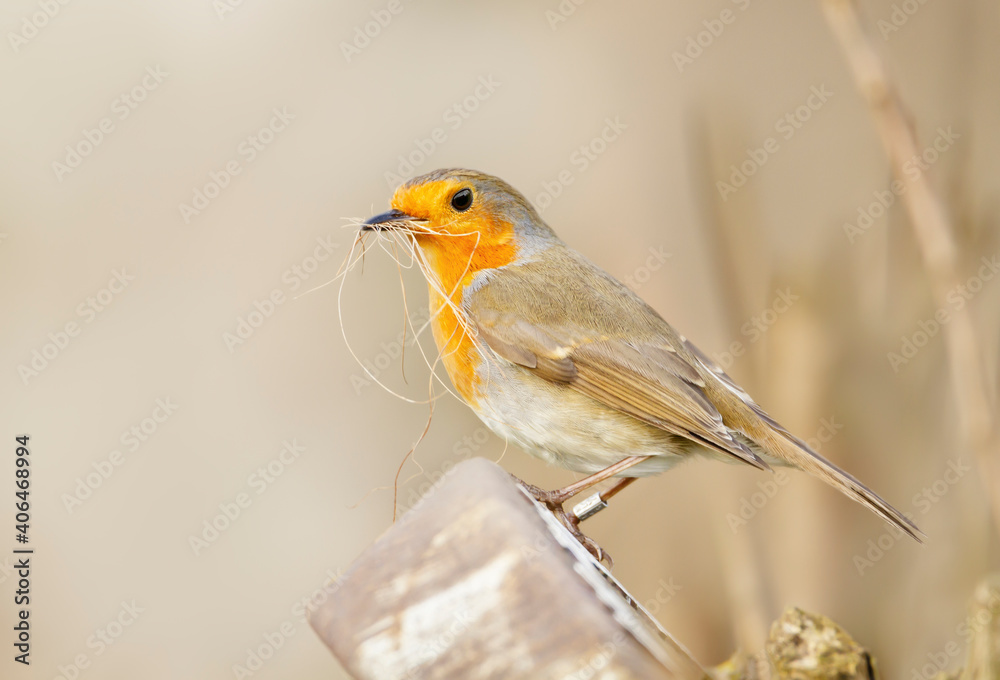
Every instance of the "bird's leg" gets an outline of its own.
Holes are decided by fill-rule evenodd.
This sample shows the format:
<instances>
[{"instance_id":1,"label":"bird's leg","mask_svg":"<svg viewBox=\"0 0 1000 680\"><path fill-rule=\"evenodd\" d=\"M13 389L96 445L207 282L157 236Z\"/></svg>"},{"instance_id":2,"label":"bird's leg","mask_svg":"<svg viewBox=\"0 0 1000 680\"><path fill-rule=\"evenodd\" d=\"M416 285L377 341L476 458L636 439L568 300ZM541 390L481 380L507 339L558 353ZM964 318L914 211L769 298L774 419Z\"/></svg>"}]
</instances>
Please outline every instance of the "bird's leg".
<instances>
[{"instance_id":1,"label":"bird's leg","mask_svg":"<svg viewBox=\"0 0 1000 680\"><path fill-rule=\"evenodd\" d=\"M622 490L637 480L637 477L627 477L619 480L606 490L592 495L574 507L571 513L563 513L561 520L592 555L599 561L607 560L609 568L613 568L614 561L608 553L579 529L579 523L591 517L607 507L607 501Z\"/></svg>"},{"instance_id":2,"label":"bird's leg","mask_svg":"<svg viewBox=\"0 0 1000 680\"><path fill-rule=\"evenodd\" d=\"M563 505L568 499L597 484L646 460L652 456L632 456L624 459L610 466L561 489L548 491L514 478L522 488L538 501L548 507L559 520L598 561L608 560L609 566L613 566L613 561L608 553L579 529L579 522L606 507L606 501L633 482L637 478L624 478L605 491L595 496L596 501L589 508L582 512L578 512L579 507L569 514L564 510Z\"/></svg>"},{"instance_id":3,"label":"bird's leg","mask_svg":"<svg viewBox=\"0 0 1000 680\"><path fill-rule=\"evenodd\" d=\"M570 498L609 478L614 476L646 460L652 456L634 456L625 458L610 466L560 489L549 491L543 490L537 487L520 482L530 494L540 502L553 509L560 507Z\"/></svg>"},{"instance_id":4,"label":"bird's leg","mask_svg":"<svg viewBox=\"0 0 1000 680\"><path fill-rule=\"evenodd\" d=\"M574 506L572 514L581 522L591 517L607 507L607 501L622 490L637 480L637 477L627 477L619 480L611 486L603 491L593 494L580 503Z\"/></svg>"},{"instance_id":5,"label":"bird's leg","mask_svg":"<svg viewBox=\"0 0 1000 680\"><path fill-rule=\"evenodd\" d=\"M619 480L615 484L599 494L601 500L606 501L634 482L638 480L638 477L627 477Z\"/></svg>"}]
</instances>

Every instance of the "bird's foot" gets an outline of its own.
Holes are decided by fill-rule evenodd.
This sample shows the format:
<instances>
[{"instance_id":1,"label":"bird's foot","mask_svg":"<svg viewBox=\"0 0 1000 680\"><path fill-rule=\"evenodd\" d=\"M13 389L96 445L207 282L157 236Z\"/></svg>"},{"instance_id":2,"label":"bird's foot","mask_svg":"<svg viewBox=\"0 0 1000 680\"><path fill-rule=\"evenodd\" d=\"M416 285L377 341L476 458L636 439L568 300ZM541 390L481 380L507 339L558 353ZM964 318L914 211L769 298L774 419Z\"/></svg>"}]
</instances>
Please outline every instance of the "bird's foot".
<instances>
[{"instance_id":1,"label":"bird's foot","mask_svg":"<svg viewBox=\"0 0 1000 680\"><path fill-rule=\"evenodd\" d=\"M553 509L553 513L560 521L591 555L599 562L604 562L606 561L609 569L613 568L614 562L610 554L606 551L594 540L584 534L579 528L580 519L575 512L571 512L567 513L560 505L557 509Z\"/></svg>"},{"instance_id":2,"label":"bird's foot","mask_svg":"<svg viewBox=\"0 0 1000 680\"><path fill-rule=\"evenodd\" d=\"M549 491L527 483L511 475L517 484L536 500L549 509L560 522L598 562L607 562L609 568L613 568L614 562L610 555L595 541L583 533L579 528L581 519L585 519L594 513L585 514L582 518L575 512L567 512L562 505L572 496L561 492L561 490Z\"/></svg>"},{"instance_id":3,"label":"bird's foot","mask_svg":"<svg viewBox=\"0 0 1000 680\"><path fill-rule=\"evenodd\" d=\"M563 505L571 496L566 494L561 490L546 490L523 481L511 474L511 476L517 484L531 495L536 500L550 509L554 511L557 509L561 510Z\"/></svg>"}]
</instances>

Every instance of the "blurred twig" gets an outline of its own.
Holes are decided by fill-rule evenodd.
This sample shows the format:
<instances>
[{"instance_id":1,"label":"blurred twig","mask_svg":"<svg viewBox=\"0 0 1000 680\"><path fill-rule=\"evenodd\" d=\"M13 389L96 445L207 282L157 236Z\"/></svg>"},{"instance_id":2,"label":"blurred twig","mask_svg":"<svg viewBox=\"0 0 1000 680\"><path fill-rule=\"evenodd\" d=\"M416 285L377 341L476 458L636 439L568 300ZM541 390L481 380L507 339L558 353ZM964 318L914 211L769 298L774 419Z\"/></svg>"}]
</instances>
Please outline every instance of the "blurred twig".
<instances>
[{"instance_id":1,"label":"blurred twig","mask_svg":"<svg viewBox=\"0 0 1000 680\"><path fill-rule=\"evenodd\" d=\"M993 680L1000 677L1000 575L994 574L982 582L976 589L967 621L967 627L972 637L969 645L967 666L960 680Z\"/></svg>"},{"instance_id":2,"label":"blurred twig","mask_svg":"<svg viewBox=\"0 0 1000 680\"><path fill-rule=\"evenodd\" d=\"M858 87L868 103L883 146L889 158L894 178L907 187L902 198L915 233L936 305L949 311L951 320L944 329L952 384L964 436L975 454L996 527L1000 531L1000 471L995 469L994 453L999 445L987 386L984 359L974 328L968 305L958 308L948 303L947 297L960 283L957 271L957 256L950 219L942 203L931 186L926 173L904 173L904 164L920 154L915 134L908 120L901 98L891 82L883 60L861 23L855 0L821 0L824 13L849 62Z\"/></svg>"},{"instance_id":3,"label":"blurred twig","mask_svg":"<svg viewBox=\"0 0 1000 680\"><path fill-rule=\"evenodd\" d=\"M759 222L746 209L739 220L742 232L723 213L716 198L706 187L714 187L713 179L717 174L712 166L713 154L708 127L703 115L693 116L690 156L695 175L702 180L698 183L702 216L710 254L714 259L720 293L725 306L727 334L733 339L740 337L740 327L756 304L750 299L760 286L758 271L764 255L754 251L763 241L759 233ZM763 645L766 625L771 618L758 550L750 532L732 533L724 522L715 522L716 546L721 554L731 607L732 625L738 648L747 652L759 650ZM723 481L727 488L723 498L738 498L745 489L733 481ZM758 381L758 362L748 362L750 374L748 382L751 390Z\"/></svg>"}]
</instances>

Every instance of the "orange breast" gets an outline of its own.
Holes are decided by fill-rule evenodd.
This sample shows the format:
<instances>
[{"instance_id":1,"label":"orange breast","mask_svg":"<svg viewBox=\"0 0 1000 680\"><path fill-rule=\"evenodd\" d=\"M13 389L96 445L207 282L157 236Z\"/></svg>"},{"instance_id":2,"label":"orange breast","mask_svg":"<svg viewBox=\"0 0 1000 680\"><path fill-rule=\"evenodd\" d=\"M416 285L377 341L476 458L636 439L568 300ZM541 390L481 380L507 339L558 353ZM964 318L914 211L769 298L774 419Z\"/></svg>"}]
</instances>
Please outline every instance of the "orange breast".
<instances>
[{"instance_id":1,"label":"orange breast","mask_svg":"<svg viewBox=\"0 0 1000 680\"><path fill-rule=\"evenodd\" d=\"M473 337L474 329L464 329L454 308L461 309L464 290L479 271L511 264L516 257L517 250L512 226L487 242L482 238L478 244L473 237L440 237L422 238L420 244L427 256L428 262L441 282L442 289L439 293L433 285L429 285L430 307L433 334L444 365L458 393L469 403L475 404L479 379L477 373L480 360ZM445 295L449 294L452 305L447 304Z\"/></svg>"},{"instance_id":2,"label":"orange breast","mask_svg":"<svg viewBox=\"0 0 1000 680\"><path fill-rule=\"evenodd\" d=\"M476 388L478 384L477 371L479 359L474 342L469 331L463 329L452 307L444 305L444 299L431 289L431 315L437 314L432 323L432 331L443 363L454 386L460 395L468 402L474 404L476 400ZM460 303L461 292L451 298Z\"/></svg>"}]
</instances>

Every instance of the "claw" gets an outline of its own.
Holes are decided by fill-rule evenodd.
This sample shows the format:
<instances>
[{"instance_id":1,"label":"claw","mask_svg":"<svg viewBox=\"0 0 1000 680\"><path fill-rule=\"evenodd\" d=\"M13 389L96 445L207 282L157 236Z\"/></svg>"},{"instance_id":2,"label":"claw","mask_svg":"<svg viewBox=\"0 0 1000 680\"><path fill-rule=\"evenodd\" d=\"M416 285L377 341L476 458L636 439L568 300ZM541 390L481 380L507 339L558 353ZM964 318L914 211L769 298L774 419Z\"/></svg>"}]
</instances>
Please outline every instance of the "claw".
<instances>
[{"instance_id":1,"label":"claw","mask_svg":"<svg viewBox=\"0 0 1000 680\"><path fill-rule=\"evenodd\" d=\"M540 503L546 506L566 528L599 563L607 563L609 569L613 568L614 562L610 555L595 541L583 533L579 528L580 518L574 513L568 513L564 510L563 504L568 498L558 492L548 491L524 482L511 474L514 481Z\"/></svg>"}]
</instances>

